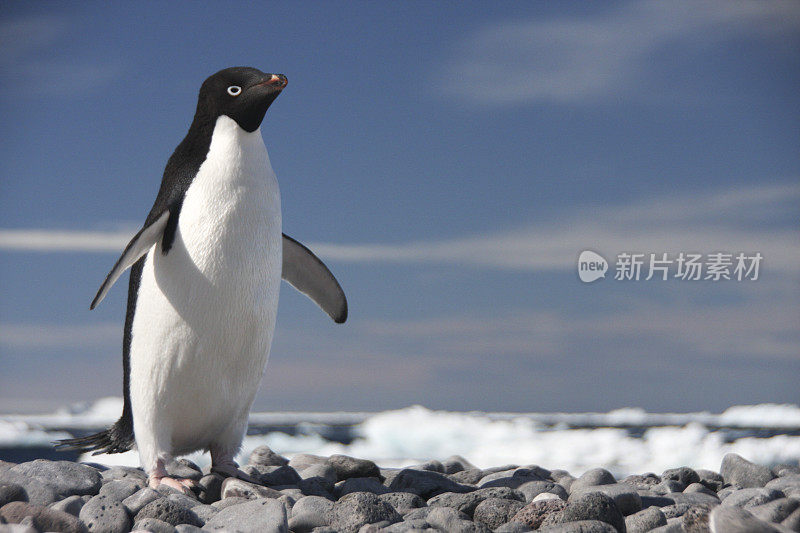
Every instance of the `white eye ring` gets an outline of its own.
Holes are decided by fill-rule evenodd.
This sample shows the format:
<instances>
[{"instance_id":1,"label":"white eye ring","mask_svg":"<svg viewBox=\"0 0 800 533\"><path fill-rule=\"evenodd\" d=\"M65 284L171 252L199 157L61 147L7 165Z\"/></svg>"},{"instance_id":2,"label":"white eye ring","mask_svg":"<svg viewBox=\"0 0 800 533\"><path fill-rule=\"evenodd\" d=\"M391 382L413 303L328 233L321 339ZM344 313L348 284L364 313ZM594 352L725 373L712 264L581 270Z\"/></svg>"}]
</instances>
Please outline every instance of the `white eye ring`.
<instances>
[{"instance_id":1,"label":"white eye ring","mask_svg":"<svg viewBox=\"0 0 800 533\"><path fill-rule=\"evenodd\" d=\"M234 96L234 97L239 95L242 91L241 87L239 86L234 86L227 87L227 91L229 95Z\"/></svg>"}]
</instances>

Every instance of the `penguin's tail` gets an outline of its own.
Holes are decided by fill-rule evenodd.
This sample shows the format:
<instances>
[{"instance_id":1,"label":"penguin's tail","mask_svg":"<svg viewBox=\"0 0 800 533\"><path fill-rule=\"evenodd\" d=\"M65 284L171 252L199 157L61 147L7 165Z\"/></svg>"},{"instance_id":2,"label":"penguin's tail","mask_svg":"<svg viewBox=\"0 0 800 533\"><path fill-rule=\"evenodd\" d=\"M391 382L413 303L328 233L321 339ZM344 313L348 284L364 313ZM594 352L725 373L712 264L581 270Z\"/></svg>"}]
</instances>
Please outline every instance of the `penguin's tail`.
<instances>
[{"instance_id":1,"label":"penguin's tail","mask_svg":"<svg viewBox=\"0 0 800 533\"><path fill-rule=\"evenodd\" d=\"M105 453L122 453L132 449L135 441L131 423L124 415L116 423L106 430L95 434L77 438L57 440L53 443L56 450L72 450L84 452L94 452L93 455Z\"/></svg>"}]
</instances>

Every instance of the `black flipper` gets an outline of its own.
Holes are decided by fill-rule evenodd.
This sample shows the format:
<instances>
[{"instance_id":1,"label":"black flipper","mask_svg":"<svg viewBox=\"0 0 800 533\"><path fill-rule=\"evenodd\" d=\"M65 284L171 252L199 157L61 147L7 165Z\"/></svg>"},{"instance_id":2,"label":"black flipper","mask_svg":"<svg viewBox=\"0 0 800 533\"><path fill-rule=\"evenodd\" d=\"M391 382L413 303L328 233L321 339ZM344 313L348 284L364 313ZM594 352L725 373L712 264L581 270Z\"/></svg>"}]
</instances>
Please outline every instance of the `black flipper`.
<instances>
[{"instance_id":1,"label":"black flipper","mask_svg":"<svg viewBox=\"0 0 800 533\"><path fill-rule=\"evenodd\" d=\"M283 233L283 245L282 278L311 299L337 323L342 323L346 321L348 313L347 301L344 292L336 279L323 262L302 244Z\"/></svg>"},{"instance_id":2,"label":"black flipper","mask_svg":"<svg viewBox=\"0 0 800 533\"><path fill-rule=\"evenodd\" d=\"M165 210L152 222L144 226L130 241L99 289L90 306L90 309L94 309L104 298L113 285L126 269L130 267L149 251L149 250L162 236L167 226L170 215L170 210Z\"/></svg>"}]
</instances>

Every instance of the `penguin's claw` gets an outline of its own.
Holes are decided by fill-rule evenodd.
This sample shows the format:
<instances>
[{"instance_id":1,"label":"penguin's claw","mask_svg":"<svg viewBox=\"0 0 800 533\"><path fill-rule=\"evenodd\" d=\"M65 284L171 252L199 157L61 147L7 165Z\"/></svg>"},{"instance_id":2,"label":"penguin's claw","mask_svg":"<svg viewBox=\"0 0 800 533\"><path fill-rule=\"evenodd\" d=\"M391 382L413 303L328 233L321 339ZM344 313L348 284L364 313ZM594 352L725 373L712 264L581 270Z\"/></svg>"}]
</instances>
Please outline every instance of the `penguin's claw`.
<instances>
[{"instance_id":1,"label":"penguin's claw","mask_svg":"<svg viewBox=\"0 0 800 533\"><path fill-rule=\"evenodd\" d=\"M174 478L166 476L162 477L150 477L149 484L151 488L156 489L162 484L175 489L189 496L194 495L192 489L199 486L196 481L184 478Z\"/></svg>"}]
</instances>

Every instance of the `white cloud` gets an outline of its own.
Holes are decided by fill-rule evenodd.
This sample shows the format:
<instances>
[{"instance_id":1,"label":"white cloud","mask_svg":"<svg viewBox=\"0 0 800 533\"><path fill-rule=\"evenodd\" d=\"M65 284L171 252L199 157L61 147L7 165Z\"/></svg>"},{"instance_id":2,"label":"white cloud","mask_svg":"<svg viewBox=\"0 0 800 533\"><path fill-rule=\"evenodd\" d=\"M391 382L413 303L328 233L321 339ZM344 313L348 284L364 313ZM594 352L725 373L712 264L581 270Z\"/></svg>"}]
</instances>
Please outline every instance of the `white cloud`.
<instances>
[{"instance_id":1,"label":"white cloud","mask_svg":"<svg viewBox=\"0 0 800 533\"><path fill-rule=\"evenodd\" d=\"M101 348L116 345L121 341L122 331L121 325L116 323L81 324L70 325L58 324L0 323L0 347L11 348L60 350L74 348Z\"/></svg>"},{"instance_id":2,"label":"white cloud","mask_svg":"<svg viewBox=\"0 0 800 533\"><path fill-rule=\"evenodd\" d=\"M652 67L651 55L661 47L679 41L708 43L743 35L781 38L800 29L800 9L794 1L751 2L746 0L708 1L689 0L664 2L659 0L623 3L600 14L580 17L566 16L488 25L468 37L458 46L453 58L437 75L437 85L449 96L457 96L473 102L493 104L510 104L535 101L575 102L612 94L624 94L639 83L643 66Z\"/></svg>"},{"instance_id":3,"label":"white cloud","mask_svg":"<svg viewBox=\"0 0 800 533\"><path fill-rule=\"evenodd\" d=\"M776 217L795 214L800 200L800 185L760 185L615 205L570 212L548 224L524 227L505 232L435 241L419 241L396 244L353 244L309 243L310 248L327 260L358 263L442 264L464 267L532 271L573 269L579 253L586 248L597 251L610 260L623 251L648 253L675 252L762 252L765 267L772 272L796 275L800 270L800 231L794 226L775 226ZM59 252L120 252L135 231L89 232L0 229L0 250Z\"/></svg>"}]
</instances>

